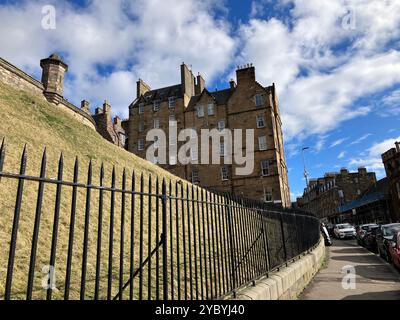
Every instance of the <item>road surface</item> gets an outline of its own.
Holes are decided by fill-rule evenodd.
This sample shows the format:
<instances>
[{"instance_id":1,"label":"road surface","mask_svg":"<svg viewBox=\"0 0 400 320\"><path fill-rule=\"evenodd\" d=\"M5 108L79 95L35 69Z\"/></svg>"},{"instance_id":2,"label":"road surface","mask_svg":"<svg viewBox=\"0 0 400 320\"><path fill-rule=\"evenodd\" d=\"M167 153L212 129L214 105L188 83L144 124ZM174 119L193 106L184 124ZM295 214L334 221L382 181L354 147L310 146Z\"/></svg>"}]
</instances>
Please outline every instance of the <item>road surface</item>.
<instances>
[{"instance_id":1,"label":"road surface","mask_svg":"<svg viewBox=\"0 0 400 320\"><path fill-rule=\"evenodd\" d=\"M312 282L301 295L300 299L305 300L400 300L400 273L378 256L357 245L355 240L335 240L333 246L328 248L329 255L329 259L326 266L316 276ZM355 271L355 276L351 274L346 274L348 269L350 272Z\"/></svg>"}]
</instances>

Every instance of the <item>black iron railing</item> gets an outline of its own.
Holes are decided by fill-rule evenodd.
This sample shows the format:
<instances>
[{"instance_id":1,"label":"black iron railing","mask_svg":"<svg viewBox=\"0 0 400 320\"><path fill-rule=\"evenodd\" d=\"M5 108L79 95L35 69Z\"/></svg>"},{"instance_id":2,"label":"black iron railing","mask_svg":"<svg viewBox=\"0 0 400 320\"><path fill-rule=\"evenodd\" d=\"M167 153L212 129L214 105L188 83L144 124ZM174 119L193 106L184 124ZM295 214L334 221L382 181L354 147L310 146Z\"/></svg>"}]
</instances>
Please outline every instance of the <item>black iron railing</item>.
<instances>
[{"instance_id":1,"label":"black iron railing","mask_svg":"<svg viewBox=\"0 0 400 320\"><path fill-rule=\"evenodd\" d=\"M180 300L199 299L219 299L235 293L238 288L253 283L261 277L299 257L319 242L319 220L303 212L281 209L259 202L234 196L230 194L207 191L184 181L168 181L141 176L137 181L134 172L128 176L127 171L123 170L121 179L117 179L116 169L112 168L111 179L107 179L104 165L96 175L91 161L84 172L86 181L82 182L80 178L82 171L76 158L73 170L69 172L72 181L64 180L65 172L63 156L59 159L56 178L49 178L46 174L47 161L45 149L41 161L41 168L38 176L27 175L27 149L23 150L19 173L3 172L6 154L3 140L0 151L0 237L10 241L0 249L0 283L4 283L4 291L0 295L5 299L108 299L176 299ZM93 176L99 176L98 184L93 183Z\"/></svg>"}]
</instances>

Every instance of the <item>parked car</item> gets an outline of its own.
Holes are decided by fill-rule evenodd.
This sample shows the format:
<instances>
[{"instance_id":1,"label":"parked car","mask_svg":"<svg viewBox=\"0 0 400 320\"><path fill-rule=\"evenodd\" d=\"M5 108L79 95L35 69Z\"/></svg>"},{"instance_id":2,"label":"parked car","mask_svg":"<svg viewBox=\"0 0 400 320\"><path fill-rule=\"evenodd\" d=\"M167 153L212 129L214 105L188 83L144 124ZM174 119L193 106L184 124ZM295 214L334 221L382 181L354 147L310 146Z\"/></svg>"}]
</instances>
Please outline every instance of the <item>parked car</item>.
<instances>
[{"instance_id":1,"label":"parked car","mask_svg":"<svg viewBox=\"0 0 400 320\"><path fill-rule=\"evenodd\" d=\"M363 224L356 227L356 237L358 245L364 246L364 239L367 233L371 227L378 226L375 224Z\"/></svg>"},{"instance_id":2,"label":"parked car","mask_svg":"<svg viewBox=\"0 0 400 320\"><path fill-rule=\"evenodd\" d=\"M393 237L395 233L399 230L400 230L400 223L393 223L391 224L381 225L376 234L377 251L380 256L387 261L390 262L391 258L390 254L389 253L389 242Z\"/></svg>"},{"instance_id":3,"label":"parked car","mask_svg":"<svg viewBox=\"0 0 400 320\"><path fill-rule=\"evenodd\" d=\"M377 253L377 247L376 238L376 234L380 227L381 226L377 225L375 226L371 226L367 232L366 233L363 240L364 244L364 247L371 251L375 253Z\"/></svg>"},{"instance_id":4,"label":"parked car","mask_svg":"<svg viewBox=\"0 0 400 320\"><path fill-rule=\"evenodd\" d=\"M389 251L392 263L396 268L400 269L400 230L394 234L394 235L391 241L389 241Z\"/></svg>"},{"instance_id":5,"label":"parked car","mask_svg":"<svg viewBox=\"0 0 400 320\"><path fill-rule=\"evenodd\" d=\"M356 235L356 231L354 227L348 223L343 223L345 224L339 224L335 225L334 230L334 234L336 238L341 239L350 238L354 238Z\"/></svg>"}]
</instances>

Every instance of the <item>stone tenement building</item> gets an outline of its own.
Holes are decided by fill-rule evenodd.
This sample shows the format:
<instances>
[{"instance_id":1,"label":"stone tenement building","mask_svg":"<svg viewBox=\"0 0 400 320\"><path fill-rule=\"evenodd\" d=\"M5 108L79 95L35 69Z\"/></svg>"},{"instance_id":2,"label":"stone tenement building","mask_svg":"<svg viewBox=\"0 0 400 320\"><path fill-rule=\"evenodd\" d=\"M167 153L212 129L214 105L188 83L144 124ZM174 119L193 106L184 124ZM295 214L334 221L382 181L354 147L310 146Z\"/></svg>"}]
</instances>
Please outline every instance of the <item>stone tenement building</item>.
<instances>
[{"instance_id":1,"label":"stone tenement building","mask_svg":"<svg viewBox=\"0 0 400 320\"><path fill-rule=\"evenodd\" d=\"M58 108L66 112L82 123L94 130L96 130L107 140L114 144L125 147L125 132L123 128L121 120L117 117L113 119L111 117L111 107L106 101L102 108L96 108L96 115L91 115L89 108L89 102L83 100L80 108L75 106L63 97L64 79L65 74L68 70L68 66L58 54L53 54L39 62L42 69L42 74L41 81L36 80L4 59L0 58L0 81L10 85L21 90L29 92L53 104Z\"/></svg>"},{"instance_id":2,"label":"stone tenement building","mask_svg":"<svg viewBox=\"0 0 400 320\"><path fill-rule=\"evenodd\" d=\"M311 179L308 186L305 189L302 197L297 199L297 206L300 208L313 213L320 218L326 218L335 216L338 211L339 206L356 199L361 195L372 185L376 183L376 176L374 172L369 172L364 168L359 168L358 172L350 173L347 169L343 168L340 172L326 173L325 176L317 179Z\"/></svg>"},{"instance_id":3,"label":"stone tenement building","mask_svg":"<svg viewBox=\"0 0 400 320\"><path fill-rule=\"evenodd\" d=\"M167 87L152 90L142 79L137 82L137 97L129 108L129 120L124 125L128 136L127 149L145 159L147 147L154 142L146 142L146 134L150 129L159 128L168 134L169 122L176 124L178 134L182 129L189 128L194 129L200 138L200 129L216 129L221 131L225 129L254 129L255 134L254 149L254 169L251 175L236 175L237 164L224 164L223 159L226 155L225 146L222 138L220 145L221 164L197 165L201 152L191 155L191 163L184 165L177 163L177 159L170 155L166 165L160 165L178 176L210 189L230 192L250 198L272 203L280 204L285 207L291 207L286 163L285 159L282 126L275 86L264 87L256 81L255 69L251 64L236 70L237 84L231 79L229 88L222 90L210 91L205 88L205 79L199 74L196 78L186 64L181 64L181 83ZM177 142L177 150L186 142ZM244 148L246 139L242 138ZM211 155L211 143L209 153Z\"/></svg>"},{"instance_id":4,"label":"stone tenement building","mask_svg":"<svg viewBox=\"0 0 400 320\"><path fill-rule=\"evenodd\" d=\"M395 147L382 154L382 158L386 173L389 183L390 192L392 203L392 221L400 221L400 142L396 142Z\"/></svg>"}]
</instances>

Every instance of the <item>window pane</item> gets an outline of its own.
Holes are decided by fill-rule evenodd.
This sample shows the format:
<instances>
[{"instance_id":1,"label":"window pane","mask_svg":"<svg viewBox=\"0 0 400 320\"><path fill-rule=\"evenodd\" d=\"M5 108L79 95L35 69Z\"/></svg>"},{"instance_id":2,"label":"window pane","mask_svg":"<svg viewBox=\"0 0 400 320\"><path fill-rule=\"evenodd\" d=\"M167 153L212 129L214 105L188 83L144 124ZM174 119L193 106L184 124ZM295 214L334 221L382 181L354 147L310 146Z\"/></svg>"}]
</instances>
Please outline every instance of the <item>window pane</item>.
<instances>
[{"instance_id":1,"label":"window pane","mask_svg":"<svg viewBox=\"0 0 400 320\"><path fill-rule=\"evenodd\" d=\"M269 161L265 160L261 162L261 167L262 175L265 176L269 175Z\"/></svg>"},{"instance_id":2,"label":"window pane","mask_svg":"<svg viewBox=\"0 0 400 320\"><path fill-rule=\"evenodd\" d=\"M139 105L139 114L145 113L144 112L144 105L145 104L141 103Z\"/></svg>"},{"instance_id":3,"label":"window pane","mask_svg":"<svg viewBox=\"0 0 400 320\"><path fill-rule=\"evenodd\" d=\"M138 150L144 150L144 141L145 140L142 139L138 140Z\"/></svg>"},{"instance_id":4,"label":"window pane","mask_svg":"<svg viewBox=\"0 0 400 320\"><path fill-rule=\"evenodd\" d=\"M169 97L169 101L168 99L169 103L169 108L171 108L175 107L175 97Z\"/></svg>"},{"instance_id":5,"label":"window pane","mask_svg":"<svg viewBox=\"0 0 400 320\"><path fill-rule=\"evenodd\" d=\"M208 115L214 115L214 104L209 104L208 107Z\"/></svg>"},{"instance_id":6,"label":"window pane","mask_svg":"<svg viewBox=\"0 0 400 320\"><path fill-rule=\"evenodd\" d=\"M197 106L197 113L198 117L204 117L204 106L200 105L201 106Z\"/></svg>"},{"instance_id":7,"label":"window pane","mask_svg":"<svg viewBox=\"0 0 400 320\"><path fill-rule=\"evenodd\" d=\"M143 132L144 130L144 122L140 122L139 125L139 132Z\"/></svg>"},{"instance_id":8,"label":"window pane","mask_svg":"<svg viewBox=\"0 0 400 320\"><path fill-rule=\"evenodd\" d=\"M226 154L225 143L221 142L220 145L220 156L225 156Z\"/></svg>"},{"instance_id":9,"label":"window pane","mask_svg":"<svg viewBox=\"0 0 400 320\"><path fill-rule=\"evenodd\" d=\"M262 106L263 104L263 98L261 94L257 94L255 97L255 102L256 106Z\"/></svg>"},{"instance_id":10,"label":"window pane","mask_svg":"<svg viewBox=\"0 0 400 320\"><path fill-rule=\"evenodd\" d=\"M263 115L258 115L257 118L257 128L263 128L265 125L265 120Z\"/></svg>"},{"instance_id":11,"label":"window pane","mask_svg":"<svg viewBox=\"0 0 400 320\"><path fill-rule=\"evenodd\" d=\"M195 171L192 171L192 183L198 183L199 181L198 171L197 170L193 170Z\"/></svg>"},{"instance_id":12,"label":"window pane","mask_svg":"<svg viewBox=\"0 0 400 320\"><path fill-rule=\"evenodd\" d=\"M221 176L222 180L228 180L229 178L229 176L228 167L222 167L221 170Z\"/></svg>"},{"instance_id":13,"label":"window pane","mask_svg":"<svg viewBox=\"0 0 400 320\"><path fill-rule=\"evenodd\" d=\"M218 130L221 131L225 129L225 122L226 121L222 120L218 122Z\"/></svg>"},{"instance_id":14,"label":"window pane","mask_svg":"<svg viewBox=\"0 0 400 320\"><path fill-rule=\"evenodd\" d=\"M154 111L158 111L160 108L160 102L161 101L157 100L155 101L154 101L153 105L153 109Z\"/></svg>"},{"instance_id":15,"label":"window pane","mask_svg":"<svg viewBox=\"0 0 400 320\"><path fill-rule=\"evenodd\" d=\"M259 150L264 151L262 150L267 150L267 141L266 136L262 136L258 138L259 142Z\"/></svg>"}]
</instances>

